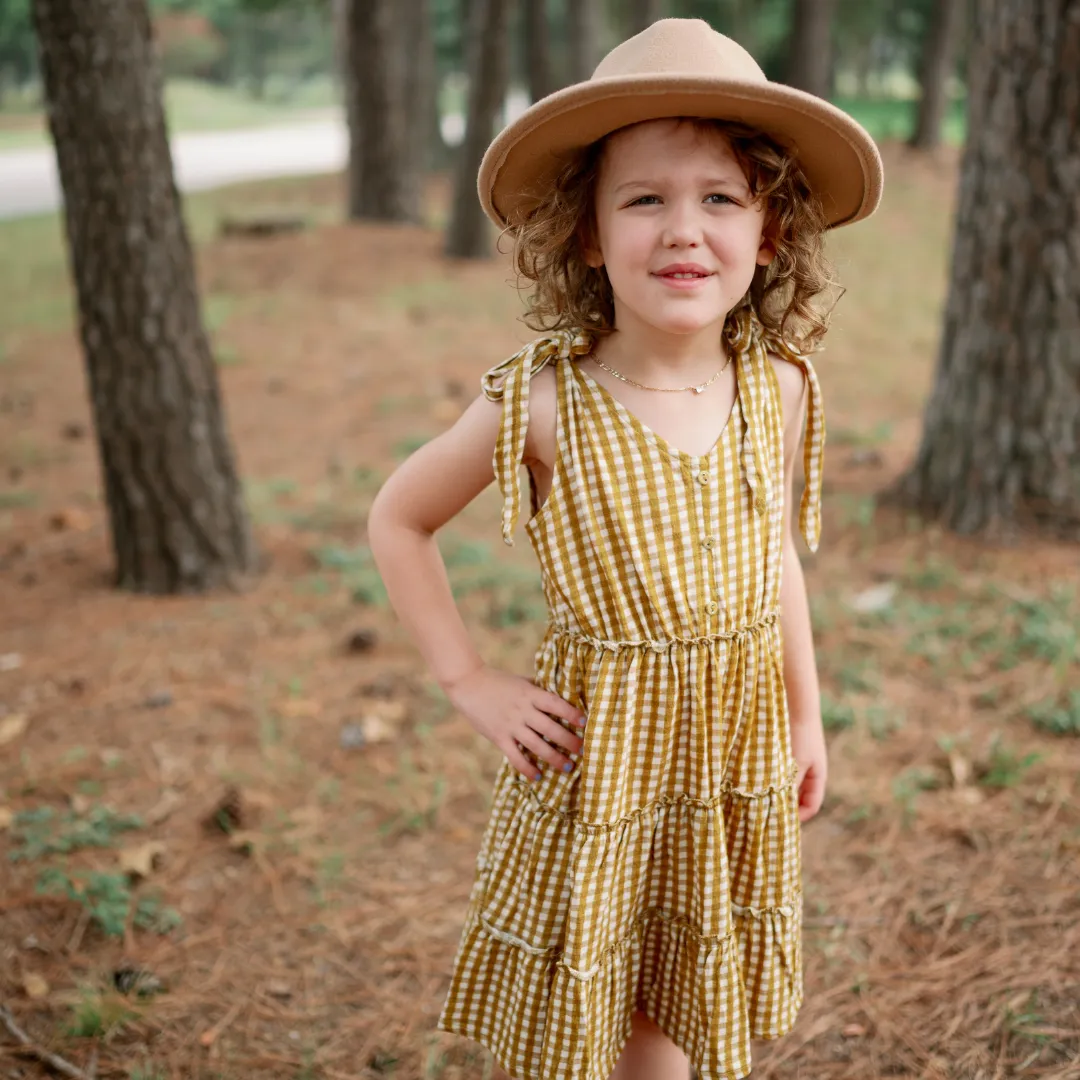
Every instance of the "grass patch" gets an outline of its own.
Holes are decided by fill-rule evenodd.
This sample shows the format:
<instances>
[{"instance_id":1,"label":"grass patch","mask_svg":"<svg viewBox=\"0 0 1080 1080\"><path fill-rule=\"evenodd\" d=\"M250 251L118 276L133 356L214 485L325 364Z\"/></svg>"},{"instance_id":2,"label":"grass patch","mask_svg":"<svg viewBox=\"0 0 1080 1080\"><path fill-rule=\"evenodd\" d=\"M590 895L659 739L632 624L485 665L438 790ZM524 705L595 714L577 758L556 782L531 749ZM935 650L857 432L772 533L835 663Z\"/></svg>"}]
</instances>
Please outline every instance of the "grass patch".
<instances>
[{"instance_id":1,"label":"grass patch","mask_svg":"<svg viewBox=\"0 0 1080 1080\"><path fill-rule=\"evenodd\" d=\"M1054 735L1065 736L1069 735L1074 736L1080 735L1080 690L1072 690L1064 699L1052 698L1037 703L1029 708L1026 715L1036 728Z\"/></svg>"},{"instance_id":2,"label":"grass patch","mask_svg":"<svg viewBox=\"0 0 1080 1080\"><path fill-rule=\"evenodd\" d=\"M111 848L120 834L143 828L142 818L132 815L121 815L105 806L95 806L82 817L70 811L61 814L51 807L42 807L22 812L16 815L12 828L13 846L8 858L14 862L35 860L54 854L68 854L88 848Z\"/></svg>"},{"instance_id":3,"label":"grass patch","mask_svg":"<svg viewBox=\"0 0 1080 1080\"><path fill-rule=\"evenodd\" d=\"M174 909L165 907L158 896L151 895L135 898L128 878L125 874L94 871L67 871L54 866L42 870L37 883L37 892L42 895L59 895L79 905L107 937L123 937L129 916L137 928L163 935L180 925L181 917Z\"/></svg>"}]
</instances>

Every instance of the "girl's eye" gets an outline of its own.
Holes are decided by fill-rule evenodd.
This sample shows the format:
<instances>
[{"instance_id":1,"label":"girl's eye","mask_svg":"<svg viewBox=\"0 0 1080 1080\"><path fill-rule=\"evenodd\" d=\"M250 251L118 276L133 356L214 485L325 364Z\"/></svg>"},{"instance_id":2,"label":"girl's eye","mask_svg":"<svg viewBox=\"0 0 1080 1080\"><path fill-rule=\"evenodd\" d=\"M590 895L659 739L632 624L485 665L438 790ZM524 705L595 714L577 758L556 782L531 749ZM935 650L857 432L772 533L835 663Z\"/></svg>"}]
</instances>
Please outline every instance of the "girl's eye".
<instances>
[{"instance_id":1,"label":"girl's eye","mask_svg":"<svg viewBox=\"0 0 1080 1080\"><path fill-rule=\"evenodd\" d=\"M734 201L729 196L719 193L713 193L706 197L706 201L715 200L719 200L718 205L730 204L734 204Z\"/></svg>"},{"instance_id":2,"label":"girl's eye","mask_svg":"<svg viewBox=\"0 0 1080 1080\"><path fill-rule=\"evenodd\" d=\"M659 202L659 197L652 195L645 195L635 199L628 205L632 206L639 205L651 205L650 200L654 202Z\"/></svg>"}]
</instances>

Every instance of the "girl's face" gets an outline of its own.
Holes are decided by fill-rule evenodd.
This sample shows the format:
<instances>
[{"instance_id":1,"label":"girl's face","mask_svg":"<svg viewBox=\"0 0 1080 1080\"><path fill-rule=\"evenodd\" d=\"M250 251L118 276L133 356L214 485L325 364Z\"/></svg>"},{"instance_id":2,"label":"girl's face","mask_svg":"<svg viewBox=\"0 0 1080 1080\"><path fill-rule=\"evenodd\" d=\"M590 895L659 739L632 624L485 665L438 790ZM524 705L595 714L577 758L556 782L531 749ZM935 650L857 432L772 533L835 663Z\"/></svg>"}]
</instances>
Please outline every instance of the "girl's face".
<instances>
[{"instance_id":1,"label":"girl's face","mask_svg":"<svg viewBox=\"0 0 1080 1080\"><path fill-rule=\"evenodd\" d=\"M593 267L605 266L614 293L617 329L628 330L635 325L674 335L694 334L722 321L747 292L757 266L770 263L774 251L763 235L765 216L763 207L753 200L745 174L722 133L703 132L676 120L658 120L638 124L611 135L604 148L598 174L595 212L596 236L586 247L586 261Z\"/></svg>"}]
</instances>

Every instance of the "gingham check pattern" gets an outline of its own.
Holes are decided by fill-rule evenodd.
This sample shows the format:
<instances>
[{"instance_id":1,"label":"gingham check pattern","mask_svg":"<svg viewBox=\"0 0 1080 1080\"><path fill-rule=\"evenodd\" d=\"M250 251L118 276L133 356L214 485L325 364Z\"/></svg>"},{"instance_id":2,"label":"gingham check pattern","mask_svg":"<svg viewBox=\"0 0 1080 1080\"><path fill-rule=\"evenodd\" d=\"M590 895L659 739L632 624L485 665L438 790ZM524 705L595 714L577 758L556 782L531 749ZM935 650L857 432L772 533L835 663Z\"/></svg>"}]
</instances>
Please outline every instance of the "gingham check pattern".
<instances>
[{"instance_id":1,"label":"gingham check pattern","mask_svg":"<svg viewBox=\"0 0 1080 1080\"><path fill-rule=\"evenodd\" d=\"M631 1012L644 1010L688 1054L703 1080L729 1080L749 1075L751 1038L778 1038L791 1028L802 999L800 837L778 618L783 514L783 428L778 386L766 349L802 366L810 389L801 527L812 548L818 542L823 427L819 386L808 359L767 340L755 318L740 314L732 351L739 391L729 421L709 454L689 456L646 427L574 360L592 347L586 333L556 333L537 340L483 377L484 392L505 406L494 466L504 495L504 537L510 542L518 516L530 377L554 362L558 392L558 457L550 496L529 520L525 527L540 561L551 620L536 657L536 681L586 712L585 746L570 776L544 767L540 782L527 782L506 762L499 772L465 924L439 1026L487 1045L517 1080L607 1080L630 1031Z\"/></svg>"}]
</instances>

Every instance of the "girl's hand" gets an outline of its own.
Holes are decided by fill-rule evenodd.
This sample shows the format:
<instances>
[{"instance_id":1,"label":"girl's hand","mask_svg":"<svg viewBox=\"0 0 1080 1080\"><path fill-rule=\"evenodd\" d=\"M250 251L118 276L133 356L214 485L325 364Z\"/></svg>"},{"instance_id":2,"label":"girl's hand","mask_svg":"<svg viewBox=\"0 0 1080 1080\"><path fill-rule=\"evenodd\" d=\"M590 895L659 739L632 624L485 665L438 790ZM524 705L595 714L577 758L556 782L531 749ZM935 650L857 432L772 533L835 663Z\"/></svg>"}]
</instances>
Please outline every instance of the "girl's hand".
<instances>
[{"instance_id":1,"label":"girl's hand","mask_svg":"<svg viewBox=\"0 0 1080 1080\"><path fill-rule=\"evenodd\" d=\"M577 755L583 747L583 740L565 729L551 717L559 717L579 727L584 727L585 719L582 713L560 697L537 686L525 678L484 666L447 687L449 699L478 731L502 751L513 766L527 779L538 780L542 775L526 755L525 750L559 770L569 772L574 764L558 748Z\"/></svg>"},{"instance_id":2,"label":"girl's hand","mask_svg":"<svg viewBox=\"0 0 1080 1080\"><path fill-rule=\"evenodd\" d=\"M820 721L801 722L793 717L791 721L791 742L793 755L799 768L796 786L799 796L799 816L801 822L806 822L818 813L823 801L828 771L826 746L823 728Z\"/></svg>"}]
</instances>

